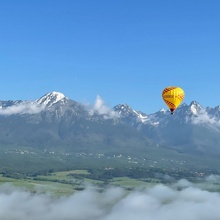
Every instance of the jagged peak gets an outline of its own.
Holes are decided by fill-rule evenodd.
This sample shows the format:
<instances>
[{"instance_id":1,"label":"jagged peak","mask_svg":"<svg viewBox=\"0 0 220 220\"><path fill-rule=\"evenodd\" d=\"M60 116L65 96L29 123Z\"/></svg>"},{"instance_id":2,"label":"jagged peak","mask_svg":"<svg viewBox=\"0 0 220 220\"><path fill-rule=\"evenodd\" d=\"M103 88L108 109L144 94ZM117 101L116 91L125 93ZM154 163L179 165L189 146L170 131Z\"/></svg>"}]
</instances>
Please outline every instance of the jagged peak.
<instances>
[{"instance_id":1,"label":"jagged peak","mask_svg":"<svg viewBox=\"0 0 220 220\"><path fill-rule=\"evenodd\" d=\"M65 95L59 92L53 91L54 92L50 92L46 94L40 98L35 101L37 104L46 105L48 107L49 107L58 102L64 99L67 99L67 97L65 97Z\"/></svg>"},{"instance_id":2,"label":"jagged peak","mask_svg":"<svg viewBox=\"0 0 220 220\"><path fill-rule=\"evenodd\" d=\"M200 106L201 108L201 106L198 102L194 100L194 102L193 100L190 104L190 106L195 105L196 106Z\"/></svg>"},{"instance_id":3,"label":"jagged peak","mask_svg":"<svg viewBox=\"0 0 220 220\"><path fill-rule=\"evenodd\" d=\"M130 108L130 106L129 105L125 103L126 104L119 104L114 107L123 108Z\"/></svg>"},{"instance_id":4,"label":"jagged peak","mask_svg":"<svg viewBox=\"0 0 220 220\"><path fill-rule=\"evenodd\" d=\"M132 111L132 108L127 104L119 104L114 107L115 110L128 111Z\"/></svg>"},{"instance_id":5,"label":"jagged peak","mask_svg":"<svg viewBox=\"0 0 220 220\"><path fill-rule=\"evenodd\" d=\"M200 111L204 108L196 101L192 101L189 106L192 113L196 115L200 112L198 111Z\"/></svg>"},{"instance_id":6,"label":"jagged peak","mask_svg":"<svg viewBox=\"0 0 220 220\"><path fill-rule=\"evenodd\" d=\"M119 104L114 107L114 111L118 112L119 114L120 115L127 116L131 114L136 114L134 111L129 105L125 104Z\"/></svg>"},{"instance_id":7,"label":"jagged peak","mask_svg":"<svg viewBox=\"0 0 220 220\"><path fill-rule=\"evenodd\" d=\"M217 106L213 109L220 111L220 106Z\"/></svg>"}]
</instances>

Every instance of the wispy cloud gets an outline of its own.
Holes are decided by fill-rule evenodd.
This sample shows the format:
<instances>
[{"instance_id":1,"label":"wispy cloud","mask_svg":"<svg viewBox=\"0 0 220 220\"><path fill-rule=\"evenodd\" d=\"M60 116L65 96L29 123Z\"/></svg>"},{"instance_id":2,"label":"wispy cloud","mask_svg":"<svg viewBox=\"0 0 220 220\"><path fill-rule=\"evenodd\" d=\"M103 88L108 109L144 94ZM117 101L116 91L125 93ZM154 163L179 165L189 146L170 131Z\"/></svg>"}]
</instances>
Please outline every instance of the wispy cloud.
<instances>
[{"instance_id":1,"label":"wispy cloud","mask_svg":"<svg viewBox=\"0 0 220 220\"><path fill-rule=\"evenodd\" d=\"M197 115L193 116L190 118L193 124L200 124L207 123L215 125L218 125L216 124L220 125L219 121L214 117L210 117L204 109L203 111L202 111Z\"/></svg>"},{"instance_id":2,"label":"wispy cloud","mask_svg":"<svg viewBox=\"0 0 220 220\"><path fill-rule=\"evenodd\" d=\"M192 121L194 125L195 124L200 124L205 123L214 124L218 124L218 121L214 118L210 118L209 115L203 114L201 115L196 116L198 117L193 117Z\"/></svg>"},{"instance_id":3,"label":"wispy cloud","mask_svg":"<svg viewBox=\"0 0 220 220\"><path fill-rule=\"evenodd\" d=\"M220 219L220 214L219 210L220 204L220 194L199 189L185 180L169 187L161 184L142 190L136 190L128 194L122 188L113 188L107 189L105 193L100 193L90 188L72 195L68 197L52 198L48 195L42 194L32 194L29 192L6 186L0 186L0 219L9 220L64 220L72 219L83 220L141 220L145 219L164 220L176 219L181 220L199 220L206 219L211 220Z\"/></svg>"},{"instance_id":4,"label":"wispy cloud","mask_svg":"<svg viewBox=\"0 0 220 220\"><path fill-rule=\"evenodd\" d=\"M105 119L115 118L119 117L118 113L116 112L106 105L105 104L103 99L98 95L97 96L94 104L90 110L90 114L93 115L96 113L100 115L103 115Z\"/></svg>"},{"instance_id":5,"label":"wispy cloud","mask_svg":"<svg viewBox=\"0 0 220 220\"><path fill-rule=\"evenodd\" d=\"M5 115L22 114L33 114L38 113L44 109L44 106L42 105L38 105L37 103L31 102L24 102L11 106L5 108L1 108L0 111L0 115Z\"/></svg>"}]
</instances>

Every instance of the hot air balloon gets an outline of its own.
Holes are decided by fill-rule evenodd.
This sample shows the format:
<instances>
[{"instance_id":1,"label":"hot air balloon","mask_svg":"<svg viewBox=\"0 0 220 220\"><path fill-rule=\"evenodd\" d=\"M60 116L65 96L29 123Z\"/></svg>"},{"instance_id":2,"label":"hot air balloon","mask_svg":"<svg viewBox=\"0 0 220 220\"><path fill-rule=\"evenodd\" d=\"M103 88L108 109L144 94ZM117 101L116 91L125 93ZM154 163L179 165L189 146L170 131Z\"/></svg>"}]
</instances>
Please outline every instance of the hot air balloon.
<instances>
[{"instance_id":1,"label":"hot air balloon","mask_svg":"<svg viewBox=\"0 0 220 220\"><path fill-rule=\"evenodd\" d=\"M172 115L173 113L180 104L184 98L184 93L183 89L179 88L181 87L173 86L169 86L171 87L167 87L163 90L162 95L162 97L164 101L170 110L171 112Z\"/></svg>"}]
</instances>

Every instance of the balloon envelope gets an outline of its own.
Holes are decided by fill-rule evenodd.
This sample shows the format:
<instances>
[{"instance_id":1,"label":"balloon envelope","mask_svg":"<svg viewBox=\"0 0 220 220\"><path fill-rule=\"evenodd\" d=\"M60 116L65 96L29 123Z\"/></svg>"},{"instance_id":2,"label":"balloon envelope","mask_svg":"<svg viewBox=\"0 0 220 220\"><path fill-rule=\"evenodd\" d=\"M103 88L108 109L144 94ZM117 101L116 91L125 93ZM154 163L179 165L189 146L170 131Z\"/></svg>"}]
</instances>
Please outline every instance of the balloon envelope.
<instances>
[{"instance_id":1,"label":"balloon envelope","mask_svg":"<svg viewBox=\"0 0 220 220\"><path fill-rule=\"evenodd\" d=\"M183 89L179 87L173 86L169 86L171 87L167 87L163 90L162 95L162 97L164 101L170 110L171 112L172 115L173 113L180 104L184 98L184 94L185 96Z\"/></svg>"}]
</instances>

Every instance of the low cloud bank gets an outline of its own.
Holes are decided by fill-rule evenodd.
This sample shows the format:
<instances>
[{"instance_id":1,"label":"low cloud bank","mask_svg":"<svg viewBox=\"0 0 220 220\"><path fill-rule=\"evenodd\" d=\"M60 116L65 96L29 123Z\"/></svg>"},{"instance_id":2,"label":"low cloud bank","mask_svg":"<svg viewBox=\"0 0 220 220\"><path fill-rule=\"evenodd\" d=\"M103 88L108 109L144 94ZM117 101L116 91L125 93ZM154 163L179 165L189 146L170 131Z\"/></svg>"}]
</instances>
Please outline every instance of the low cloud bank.
<instances>
[{"instance_id":1,"label":"low cloud bank","mask_svg":"<svg viewBox=\"0 0 220 220\"><path fill-rule=\"evenodd\" d=\"M127 194L122 188L111 188L102 193L100 193L91 188L76 193L68 197L52 198L48 195L42 194L34 194L6 185L0 186L0 219L9 220L82 220L168 220L174 219L183 220L215 220L220 219L220 194L199 189L187 181L182 180L178 183L170 187L160 184L144 190L136 190Z\"/></svg>"},{"instance_id":2,"label":"low cloud bank","mask_svg":"<svg viewBox=\"0 0 220 220\"><path fill-rule=\"evenodd\" d=\"M191 120L193 124L198 124L209 123L211 125L220 125L220 122L216 119L218 118L212 117L208 114L207 113L204 109L201 109L198 115L195 115L191 117L187 117L186 120L186 121Z\"/></svg>"},{"instance_id":3,"label":"low cloud bank","mask_svg":"<svg viewBox=\"0 0 220 220\"><path fill-rule=\"evenodd\" d=\"M219 125L219 123L216 118L212 118L208 115L206 114L202 114L200 115L199 115L195 117L192 118L192 123L195 124L200 124L207 123L215 125Z\"/></svg>"},{"instance_id":4,"label":"low cloud bank","mask_svg":"<svg viewBox=\"0 0 220 220\"><path fill-rule=\"evenodd\" d=\"M44 109L44 106L40 105L36 104L38 103L31 102L27 102L29 103L20 103L15 105L0 109L0 115L4 115L6 116L16 114L34 114L38 113Z\"/></svg>"}]
</instances>

